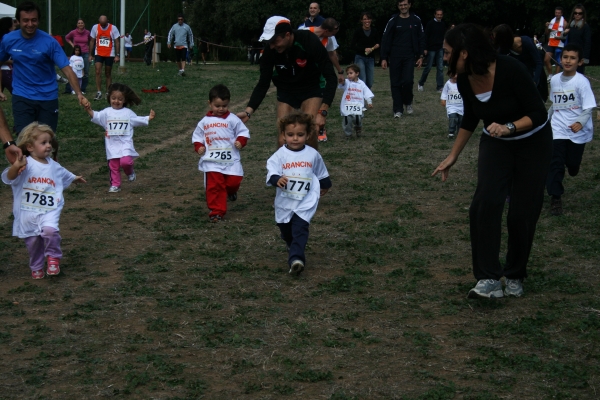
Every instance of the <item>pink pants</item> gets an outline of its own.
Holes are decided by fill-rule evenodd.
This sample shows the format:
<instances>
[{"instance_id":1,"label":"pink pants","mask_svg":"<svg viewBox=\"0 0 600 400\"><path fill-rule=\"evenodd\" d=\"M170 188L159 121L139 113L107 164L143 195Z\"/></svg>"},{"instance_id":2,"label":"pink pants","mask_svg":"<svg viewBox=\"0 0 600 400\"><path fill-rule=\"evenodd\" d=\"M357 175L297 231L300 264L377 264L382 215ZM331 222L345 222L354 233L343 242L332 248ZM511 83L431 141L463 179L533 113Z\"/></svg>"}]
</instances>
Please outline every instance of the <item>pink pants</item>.
<instances>
[{"instance_id":1,"label":"pink pants","mask_svg":"<svg viewBox=\"0 0 600 400\"><path fill-rule=\"evenodd\" d=\"M33 271L42 270L45 262L45 258L49 256L55 258L62 258L62 252L60 247L61 237L56 229L49 227L43 227L42 232L40 236L34 236L25 238L25 243L30 256L30 269Z\"/></svg>"},{"instance_id":2,"label":"pink pants","mask_svg":"<svg viewBox=\"0 0 600 400\"><path fill-rule=\"evenodd\" d=\"M108 164L110 171L110 178L111 186L121 187L121 179L120 168L122 168L125 174L129 176L134 173L134 158L131 156L125 156L121 158L109 159Z\"/></svg>"}]
</instances>

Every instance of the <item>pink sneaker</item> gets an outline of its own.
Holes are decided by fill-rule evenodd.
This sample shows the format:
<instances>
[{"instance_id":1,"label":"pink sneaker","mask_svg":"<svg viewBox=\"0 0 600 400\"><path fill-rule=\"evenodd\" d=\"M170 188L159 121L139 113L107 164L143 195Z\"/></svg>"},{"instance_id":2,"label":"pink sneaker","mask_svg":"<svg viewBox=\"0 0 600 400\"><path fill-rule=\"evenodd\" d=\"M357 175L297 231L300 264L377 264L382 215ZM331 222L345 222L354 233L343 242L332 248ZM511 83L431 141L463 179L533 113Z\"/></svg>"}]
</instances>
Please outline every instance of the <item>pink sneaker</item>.
<instances>
[{"instance_id":1,"label":"pink sneaker","mask_svg":"<svg viewBox=\"0 0 600 400\"><path fill-rule=\"evenodd\" d=\"M48 256L47 259L47 267L46 274L50 276L53 275L58 275L60 272L60 259Z\"/></svg>"},{"instance_id":2,"label":"pink sneaker","mask_svg":"<svg viewBox=\"0 0 600 400\"><path fill-rule=\"evenodd\" d=\"M41 270L31 271L31 274L33 279L42 279L45 277L45 273L44 273L43 269L39 269Z\"/></svg>"}]
</instances>

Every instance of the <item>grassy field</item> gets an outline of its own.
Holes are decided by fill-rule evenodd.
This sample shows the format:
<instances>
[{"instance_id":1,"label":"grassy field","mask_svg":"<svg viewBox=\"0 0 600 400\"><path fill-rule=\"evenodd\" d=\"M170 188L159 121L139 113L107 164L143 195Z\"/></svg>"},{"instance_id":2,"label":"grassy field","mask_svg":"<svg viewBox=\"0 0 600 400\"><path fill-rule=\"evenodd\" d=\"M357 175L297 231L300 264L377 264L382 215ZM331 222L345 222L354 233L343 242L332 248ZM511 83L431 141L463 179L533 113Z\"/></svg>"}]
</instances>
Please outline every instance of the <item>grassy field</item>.
<instances>
[{"instance_id":1,"label":"grassy field","mask_svg":"<svg viewBox=\"0 0 600 400\"><path fill-rule=\"evenodd\" d=\"M598 268L600 249L600 151L597 138L586 147L580 175L566 178L565 215L551 218L547 199L538 226L523 298L494 301L468 300L465 295L473 285L467 210L475 187L478 135L474 135L445 184L429 175L450 150L445 110L440 106L432 72L423 92L415 92L414 115L393 120L387 72L376 70L374 108L366 113L362 138L344 141L338 114L339 91L328 124L329 141L319 147L335 185L322 199L311 227L306 270L298 279L287 274L285 244L279 239L272 208L274 189L265 187L265 162L275 149L275 96L271 92L248 124L253 137L241 154L246 176L224 223L210 224L190 133L206 111L208 88L219 82L232 89L232 111L242 110L258 77L258 67L232 63L189 67L185 78L177 77L174 63L160 63L157 70L132 62L124 75L114 74L114 79L140 90L166 84L170 93L140 94L144 102L133 110L145 116L154 108L157 117L147 128L136 129L135 145L142 156L136 161L137 182L123 184L122 192L110 195L102 129L92 124L72 95L60 95L60 164L88 179L88 184L69 187L61 220L64 257L60 276L33 282L23 241L12 237L12 192L5 186L0 195L0 398L83 399L110 397L166 399L280 399L591 399L600 397L600 283ZM589 68L590 75L600 80L600 67ZM92 103L97 111L108 105L102 101ZM2 108L12 120L9 101ZM593 80L594 91L599 94L600 83Z\"/></svg>"}]
</instances>

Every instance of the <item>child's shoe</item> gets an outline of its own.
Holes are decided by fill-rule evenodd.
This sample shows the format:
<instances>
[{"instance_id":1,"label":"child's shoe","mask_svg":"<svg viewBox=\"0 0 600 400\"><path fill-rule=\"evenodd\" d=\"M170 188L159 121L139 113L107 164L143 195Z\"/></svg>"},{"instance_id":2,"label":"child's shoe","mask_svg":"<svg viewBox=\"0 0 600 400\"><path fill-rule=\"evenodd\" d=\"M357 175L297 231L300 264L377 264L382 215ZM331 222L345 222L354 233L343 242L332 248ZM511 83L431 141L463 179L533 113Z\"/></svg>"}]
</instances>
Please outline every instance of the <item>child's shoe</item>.
<instances>
[{"instance_id":1,"label":"child's shoe","mask_svg":"<svg viewBox=\"0 0 600 400\"><path fill-rule=\"evenodd\" d=\"M39 269L41 270L31 271L31 274L33 279L42 279L45 277L45 273L44 273L43 269Z\"/></svg>"},{"instance_id":2,"label":"child's shoe","mask_svg":"<svg viewBox=\"0 0 600 400\"><path fill-rule=\"evenodd\" d=\"M128 181L130 182L134 182L136 179L136 175L134 171L131 175L128 175Z\"/></svg>"},{"instance_id":3,"label":"child's shoe","mask_svg":"<svg viewBox=\"0 0 600 400\"><path fill-rule=\"evenodd\" d=\"M361 136L360 135L362 134L362 128L360 127L356 127L355 130L356 136L357 138Z\"/></svg>"},{"instance_id":4,"label":"child's shoe","mask_svg":"<svg viewBox=\"0 0 600 400\"><path fill-rule=\"evenodd\" d=\"M294 274L299 275L304 269L304 263L300 260L296 259L291 263L289 274Z\"/></svg>"},{"instance_id":5,"label":"child's shoe","mask_svg":"<svg viewBox=\"0 0 600 400\"><path fill-rule=\"evenodd\" d=\"M121 188L116 186L111 186L108 191L110 193L116 193L121 191Z\"/></svg>"},{"instance_id":6,"label":"child's shoe","mask_svg":"<svg viewBox=\"0 0 600 400\"><path fill-rule=\"evenodd\" d=\"M60 259L48 256L47 259L47 267L46 274L50 276L57 275L60 273Z\"/></svg>"},{"instance_id":7,"label":"child's shoe","mask_svg":"<svg viewBox=\"0 0 600 400\"><path fill-rule=\"evenodd\" d=\"M228 195L228 200L231 201L236 201L237 199L237 193L237 192L230 195Z\"/></svg>"},{"instance_id":8,"label":"child's shoe","mask_svg":"<svg viewBox=\"0 0 600 400\"><path fill-rule=\"evenodd\" d=\"M213 215L209 217L210 222L215 223L219 222L223 219L221 215Z\"/></svg>"}]
</instances>

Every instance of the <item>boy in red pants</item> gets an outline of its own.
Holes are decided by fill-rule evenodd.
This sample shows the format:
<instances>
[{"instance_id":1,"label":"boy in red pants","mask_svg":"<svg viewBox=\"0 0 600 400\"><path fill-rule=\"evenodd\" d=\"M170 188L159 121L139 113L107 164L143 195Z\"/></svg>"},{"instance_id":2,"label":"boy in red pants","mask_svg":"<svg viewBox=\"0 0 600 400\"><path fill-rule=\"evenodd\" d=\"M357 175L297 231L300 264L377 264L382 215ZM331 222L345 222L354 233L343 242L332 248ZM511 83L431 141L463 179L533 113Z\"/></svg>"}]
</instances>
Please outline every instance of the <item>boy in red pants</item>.
<instances>
[{"instance_id":1,"label":"boy in red pants","mask_svg":"<svg viewBox=\"0 0 600 400\"><path fill-rule=\"evenodd\" d=\"M210 211L209 216L210 221L215 223L222 220L227 210L227 200L233 201L237 200L237 192L243 178L243 171L240 159L240 151L246 144L250 136L249 131L244 124L236 115L229 112L228 107L230 100L230 92L226 86L220 84L213 87L209 93L209 106L210 110L198 124L193 133L192 141L196 151L201 157L199 163L199 170L204 172L207 205Z\"/></svg>"}]
</instances>

